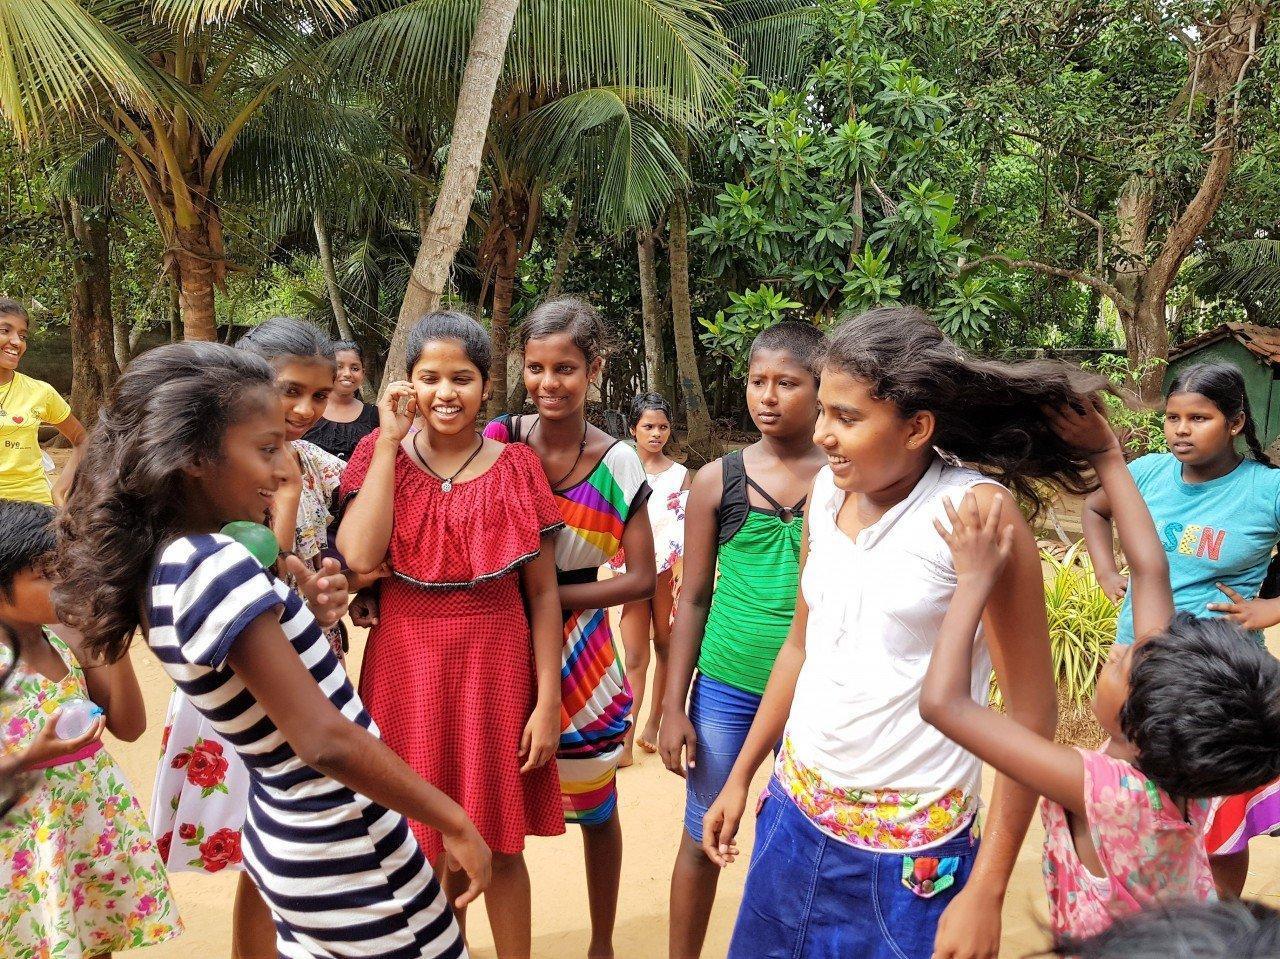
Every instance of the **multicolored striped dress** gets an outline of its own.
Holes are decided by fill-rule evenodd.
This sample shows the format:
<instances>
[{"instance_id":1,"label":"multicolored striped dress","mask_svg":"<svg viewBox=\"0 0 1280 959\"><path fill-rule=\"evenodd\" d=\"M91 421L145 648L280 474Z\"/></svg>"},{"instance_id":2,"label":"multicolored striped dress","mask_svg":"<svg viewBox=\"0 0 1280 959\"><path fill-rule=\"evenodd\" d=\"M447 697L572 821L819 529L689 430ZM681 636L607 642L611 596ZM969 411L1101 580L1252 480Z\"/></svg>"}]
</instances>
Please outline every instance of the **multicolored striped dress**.
<instances>
[{"instance_id":1,"label":"multicolored striped dress","mask_svg":"<svg viewBox=\"0 0 1280 959\"><path fill-rule=\"evenodd\" d=\"M606 609L565 610L562 658L562 729L557 756L566 821L590 827L608 822L617 806L616 771L631 717L632 694L612 634ZM562 585L596 581L600 568L618 551L628 520L644 508L650 491L639 455L629 446L619 441L610 447L583 481L553 492L566 526L556 536L557 581ZM486 426L485 436L504 442L518 442L529 433L523 419L504 415Z\"/></svg>"}]
</instances>

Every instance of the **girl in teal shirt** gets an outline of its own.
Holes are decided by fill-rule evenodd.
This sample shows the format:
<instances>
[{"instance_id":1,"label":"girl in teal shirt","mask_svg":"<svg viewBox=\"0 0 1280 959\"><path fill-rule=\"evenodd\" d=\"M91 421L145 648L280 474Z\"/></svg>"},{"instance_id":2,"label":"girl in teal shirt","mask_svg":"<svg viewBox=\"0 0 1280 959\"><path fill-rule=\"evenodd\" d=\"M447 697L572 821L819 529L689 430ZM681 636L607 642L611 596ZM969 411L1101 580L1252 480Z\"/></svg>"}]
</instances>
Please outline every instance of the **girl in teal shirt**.
<instances>
[{"instance_id":1,"label":"girl in teal shirt","mask_svg":"<svg viewBox=\"0 0 1280 959\"><path fill-rule=\"evenodd\" d=\"M1166 402L1164 429L1170 453L1144 455L1129 467L1148 506L1168 556L1175 608L1200 616L1227 616L1263 643L1263 630L1280 622L1280 564L1272 557L1280 537L1280 472L1263 451L1249 409L1243 376L1234 365L1222 363L1190 366L1173 379ZM1219 893L1238 897L1248 870L1248 840L1254 836L1280 832L1280 791L1274 784L1252 796L1217 800L1206 832ZM1110 507L1102 490L1089 496L1082 518L1085 539L1099 583L1113 600L1124 600L1117 628L1116 644L1131 644L1135 640L1125 577L1119 573L1113 551ZM1250 455L1245 457L1237 448L1242 437Z\"/></svg>"}]
</instances>

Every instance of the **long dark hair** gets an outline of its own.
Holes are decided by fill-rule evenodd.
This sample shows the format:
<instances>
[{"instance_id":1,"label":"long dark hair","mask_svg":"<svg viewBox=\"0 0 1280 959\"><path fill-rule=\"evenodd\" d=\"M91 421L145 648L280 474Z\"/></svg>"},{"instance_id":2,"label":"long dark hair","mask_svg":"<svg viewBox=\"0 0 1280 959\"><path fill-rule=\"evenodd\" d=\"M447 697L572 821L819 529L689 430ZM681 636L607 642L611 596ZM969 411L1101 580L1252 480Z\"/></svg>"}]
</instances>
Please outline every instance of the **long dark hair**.
<instances>
[{"instance_id":1,"label":"long dark hair","mask_svg":"<svg viewBox=\"0 0 1280 959\"><path fill-rule=\"evenodd\" d=\"M140 620L148 577L158 549L181 528L183 509L182 480L184 468L219 455L228 426L272 402L273 371L259 356L215 343L188 342L159 346L132 361L113 389L91 433L66 506L57 521L58 551L54 600L60 619L83 633L88 650L113 662L125 654Z\"/></svg>"},{"instance_id":2,"label":"long dark hair","mask_svg":"<svg viewBox=\"0 0 1280 959\"><path fill-rule=\"evenodd\" d=\"M1107 387L1106 380L1065 364L1041 361L1013 364L973 359L943 335L926 313L913 307L882 307L869 310L836 328L829 337L824 366L868 382L873 396L893 403L905 417L928 410L936 419L934 446L1002 482L1038 513L1046 504L1045 491L1033 481L1046 481L1080 495L1097 489L1086 456L1060 439L1046 420L1041 409L1069 403Z\"/></svg>"},{"instance_id":3,"label":"long dark hair","mask_svg":"<svg viewBox=\"0 0 1280 959\"><path fill-rule=\"evenodd\" d=\"M1229 363L1205 363L1187 367L1178 373L1172 381L1167 396L1188 393L1199 394L1211 401L1229 421L1243 414L1242 435L1253 458L1271 469L1278 467L1263 450L1249 404L1244 377L1237 367ZM1270 562L1259 593L1260 598L1274 598L1280 595L1280 555L1276 555Z\"/></svg>"}]
</instances>

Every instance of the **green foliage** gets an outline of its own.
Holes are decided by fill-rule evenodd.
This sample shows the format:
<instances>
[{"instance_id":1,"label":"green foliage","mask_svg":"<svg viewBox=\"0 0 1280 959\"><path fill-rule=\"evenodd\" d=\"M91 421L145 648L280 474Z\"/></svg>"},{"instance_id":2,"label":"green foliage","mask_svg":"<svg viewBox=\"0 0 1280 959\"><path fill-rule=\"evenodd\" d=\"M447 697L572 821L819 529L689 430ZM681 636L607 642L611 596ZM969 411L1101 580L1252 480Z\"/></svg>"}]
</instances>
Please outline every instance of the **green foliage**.
<instances>
[{"instance_id":1,"label":"green foliage","mask_svg":"<svg viewBox=\"0 0 1280 959\"><path fill-rule=\"evenodd\" d=\"M1117 355L1105 355L1084 365L1105 376L1118 392L1104 394L1108 415L1123 444L1128 458L1133 459L1148 453L1168 451L1163 425L1163 416L1160 411L1149 409L1141 403L1135 391L1135 383L1150 370L1158 369L1164 365L1163 361L1155 360L1135 366L1125 357Z\"/></svg>"},{"instance_id":2,"label":"green foliage","mask_svg":"<svg viewBox=\"0 0 1280 959\"><path fill-rule=\"evenodd\" d=\"M749 290L742 294L729 293L730 305L724 310L718 311L713 321L702 318L698 320L702 327L700 338L710 351L724 357L730 361L734 378L743 378L747 375L750 345L757 335L765 329L783 319L787 319L790 313L801 308L803 304L790 300L767 285L761 285L757 290Z\"/></svg>"},{"instance_id":3,"label":"green foliage","mask_svg":"<svg viewBox=\"0 0 1280 959\"><path fill-rule=\"evenodd\" d=\"M1097 582L1083 542L1079 541L1070 547L1062 558L1047 550L1041 551L1041 561L1045 571L1045 598L1054 674L1062 701L1060 705L1073 713L1087 709L1094 693L1098 676L1115 638L1118 608L1106 595ZM993 679L993 703L1002 704L1003 699Z\"/></svg>"}]
</instances>

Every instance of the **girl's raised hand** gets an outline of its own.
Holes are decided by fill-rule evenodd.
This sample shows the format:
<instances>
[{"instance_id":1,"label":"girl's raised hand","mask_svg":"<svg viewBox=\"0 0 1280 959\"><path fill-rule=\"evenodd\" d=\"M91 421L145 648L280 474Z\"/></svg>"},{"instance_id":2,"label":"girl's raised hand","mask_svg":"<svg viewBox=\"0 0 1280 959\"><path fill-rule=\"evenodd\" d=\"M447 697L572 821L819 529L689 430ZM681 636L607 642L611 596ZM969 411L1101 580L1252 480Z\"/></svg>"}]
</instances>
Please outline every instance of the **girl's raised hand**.
<instances>
[{"instance_id":1,"label":"girl's raised hand","mask_svg":"<svg viewBox=\"0 0 1280 959\"><path fill-rule=\"evenodd\" d=\"M1060 438L1069 445L1092 458L1119 448L1119 442L1104 412L1105 407L1097 394L1078 398L1075 402L1056 407L1046 407L1043 411L1051 426Z\"/></svg>"},{"instance_id":2,"label":"girl's raised hand","mask_svg":"<svg viewBox=\"0 0 1280 959\"><path fill-rule=\"evenodd\" d=\"M984 517L974 494L972 490L966 493L957 509L948 497L942 501L951 525L950 531L938 518L934 520L935 528L951 550L955 570L960 579L984 578L992 583L996 580L1012 552L1014 527L1012 523L1001 523L1005 494L997 493Z\"/></svg>"},{"instance_id":3,"label":"girl's raised hand","mask_svg":"<svg viewBox=\"0 0 1280 959\"><path fill-rule=\"evenodd\" d=\"M412 385L406 381L392 381L378 403L380 427L382 436L399 441L407 436L414 420L416 408L416 395Z\"/></svg>"}]
</instances>

